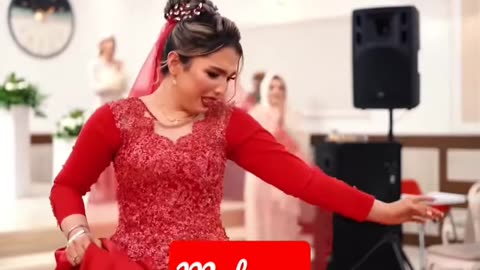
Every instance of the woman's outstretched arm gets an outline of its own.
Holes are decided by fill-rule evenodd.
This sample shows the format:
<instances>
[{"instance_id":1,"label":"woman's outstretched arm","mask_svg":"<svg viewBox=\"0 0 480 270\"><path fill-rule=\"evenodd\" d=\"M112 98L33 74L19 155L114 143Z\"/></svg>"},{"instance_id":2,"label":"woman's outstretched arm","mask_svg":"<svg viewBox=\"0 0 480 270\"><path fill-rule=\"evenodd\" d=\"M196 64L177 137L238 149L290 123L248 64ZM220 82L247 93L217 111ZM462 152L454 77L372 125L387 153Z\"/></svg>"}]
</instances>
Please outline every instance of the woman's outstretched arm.
<instances>
[{"instance_id":1,"label":"woman's outstretched arm","mask_svg":"<svg viewBox=\"0 0 480 270\"><path fill-rule=\"evenodd\" d=\"M356 189L341 181L327 175L318 168L309 166L299 158L288 152L284 146L276 141L274 137L257 123L251 116L238 109L234 108L226 131L227 141L227 157L248 171L267 182L277 187L288 194L299 198L309 203L340 214L358 221L370 221L387 224L395 224L404 222L408 220L416 220L421 221L425 218L436 218L441 214L425 204L426 198L408 199L393 203L385 203L377 200L372 196Z\"/></svg>"}]
</instances>

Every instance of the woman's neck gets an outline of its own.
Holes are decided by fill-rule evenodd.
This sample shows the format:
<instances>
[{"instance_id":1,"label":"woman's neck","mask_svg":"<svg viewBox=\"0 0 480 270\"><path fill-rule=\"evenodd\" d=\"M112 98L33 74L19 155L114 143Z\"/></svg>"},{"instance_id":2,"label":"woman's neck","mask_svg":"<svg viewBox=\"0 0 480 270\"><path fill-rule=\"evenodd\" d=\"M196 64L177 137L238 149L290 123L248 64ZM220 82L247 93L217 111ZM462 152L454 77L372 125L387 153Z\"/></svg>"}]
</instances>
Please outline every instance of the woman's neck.
<instances>
[{"instance_id":1,"label":"woman's neck","mask_svg":"<svg viewBox=\"0 0 480 270\"><path fill-rule=\"evenodd\" d=\"M113 56L101 55L101 59L107 63L113 63L114 61L114 60Z\"/></svg>"},{"instance_id":2,"label":"woman's neck","mask_svg":"<svg viewBox=\"0 0 480 270\"><path fill-rule=\"evenodd\" d=\"M182 118L191 117L193 113L190 113L182 107L180 100L171 79L167 77L162 82L159 87L155 92L150 95L153 106L164 114L168 114L169 117Z\"/></svg>"}]
</instances>

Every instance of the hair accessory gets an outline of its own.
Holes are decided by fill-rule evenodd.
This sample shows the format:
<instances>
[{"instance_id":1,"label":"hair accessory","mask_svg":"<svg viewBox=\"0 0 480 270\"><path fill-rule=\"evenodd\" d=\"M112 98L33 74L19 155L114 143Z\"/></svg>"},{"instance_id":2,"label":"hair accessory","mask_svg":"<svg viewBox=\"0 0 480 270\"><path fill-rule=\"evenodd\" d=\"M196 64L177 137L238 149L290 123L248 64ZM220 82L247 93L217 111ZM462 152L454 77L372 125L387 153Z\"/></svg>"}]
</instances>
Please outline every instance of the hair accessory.
<instances>
[{"instance_id":1,"label":"hair accessory","mask_svg":"<svg viewBox=\"0 0 480 270\"><path fill-rule=\"evenodd\" d=\"M174 21L178 22L183 20L190 19L196 16L200 15L203 9L203 3L201 2L194 8L191 7L191 4L187 3L177 4L165 14L165 18L170 21Z\"/></svg>"}]
</instances>

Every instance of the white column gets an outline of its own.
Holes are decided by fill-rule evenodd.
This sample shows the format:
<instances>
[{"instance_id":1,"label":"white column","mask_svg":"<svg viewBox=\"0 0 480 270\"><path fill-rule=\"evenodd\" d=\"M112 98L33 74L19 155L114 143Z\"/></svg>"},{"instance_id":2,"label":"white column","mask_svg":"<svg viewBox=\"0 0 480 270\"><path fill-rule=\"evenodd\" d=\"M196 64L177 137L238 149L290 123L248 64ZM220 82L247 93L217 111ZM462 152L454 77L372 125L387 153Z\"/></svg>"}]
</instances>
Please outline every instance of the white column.
<instances>
[{"instance_id":1,"label":"white column","mask_svg":"<svg viewBox=\"0 0 480 270\"><path fill-rule=\"evenodd\" d=\"M63 138L59 138L53 137L53 156L52 181L54 181L56 177L62 169L64 165L69 157L76 142L76 138L68 138L70 139ZM83 198L85 205L87 204L88 200L88 192Z\"/></svg>"},{"instance_id":2,"label":"white column","mask_svg":"<svg viewBox=\"0 0 480 270\"><path fill-rule=\"evenodd\" d=\"M58 138L54 137L53 142L53 171L52 175L54 180L55 178L61 170L68 158L76 141L76 138L67 139L63 138Z\"/></svg>"},{"instance_id":3,"label":"white column","mask_svg":"<svg viewBox=\"0 0 480 270\"><path fill-rule=\"evenodd\" d=\"M29 119L30 109L25 106L13 106L10 110L0 109L0 205L7 205L19 198L24 197L28 194L31 182L30 157L30 149L31 145L30 138Z\"/></svg>"}]
</instances>

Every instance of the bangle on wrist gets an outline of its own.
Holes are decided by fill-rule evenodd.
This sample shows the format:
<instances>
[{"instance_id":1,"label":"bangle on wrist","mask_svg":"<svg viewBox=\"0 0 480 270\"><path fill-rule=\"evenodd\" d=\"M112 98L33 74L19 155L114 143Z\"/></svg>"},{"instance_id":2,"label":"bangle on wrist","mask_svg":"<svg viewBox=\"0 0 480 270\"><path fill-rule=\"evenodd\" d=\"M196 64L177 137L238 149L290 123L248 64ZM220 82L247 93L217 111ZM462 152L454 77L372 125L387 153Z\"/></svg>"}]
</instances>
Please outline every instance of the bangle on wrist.
<instances>
[{"instance_id":1,"label":"bangle on wrist","mask_svg":"<svg viewBox=\"0 0 480 270\"><path fill-rule=\"evenodd\" d=\"M74 226L68 230L67 234L66 235L67 239L70 239L70 236L74 230L75 231L77 229L81 228L87 231L88 231L88 226L84 224L81 224Z\"/></svg>"},{"instance_id":2,"label":"bangle on wrist","mask_svg":"<svg viewBox=\"0 0 480 270\"><path fill-rule=\"evenodd\" d=\"M67 244L68 245L72 244L70 243L72 242L77 238L83 235L88 233L88 231L82 228L83 229L81 229L74 234L73 233L72 237L68 239Z\"/></svg>"}]
</instances>

